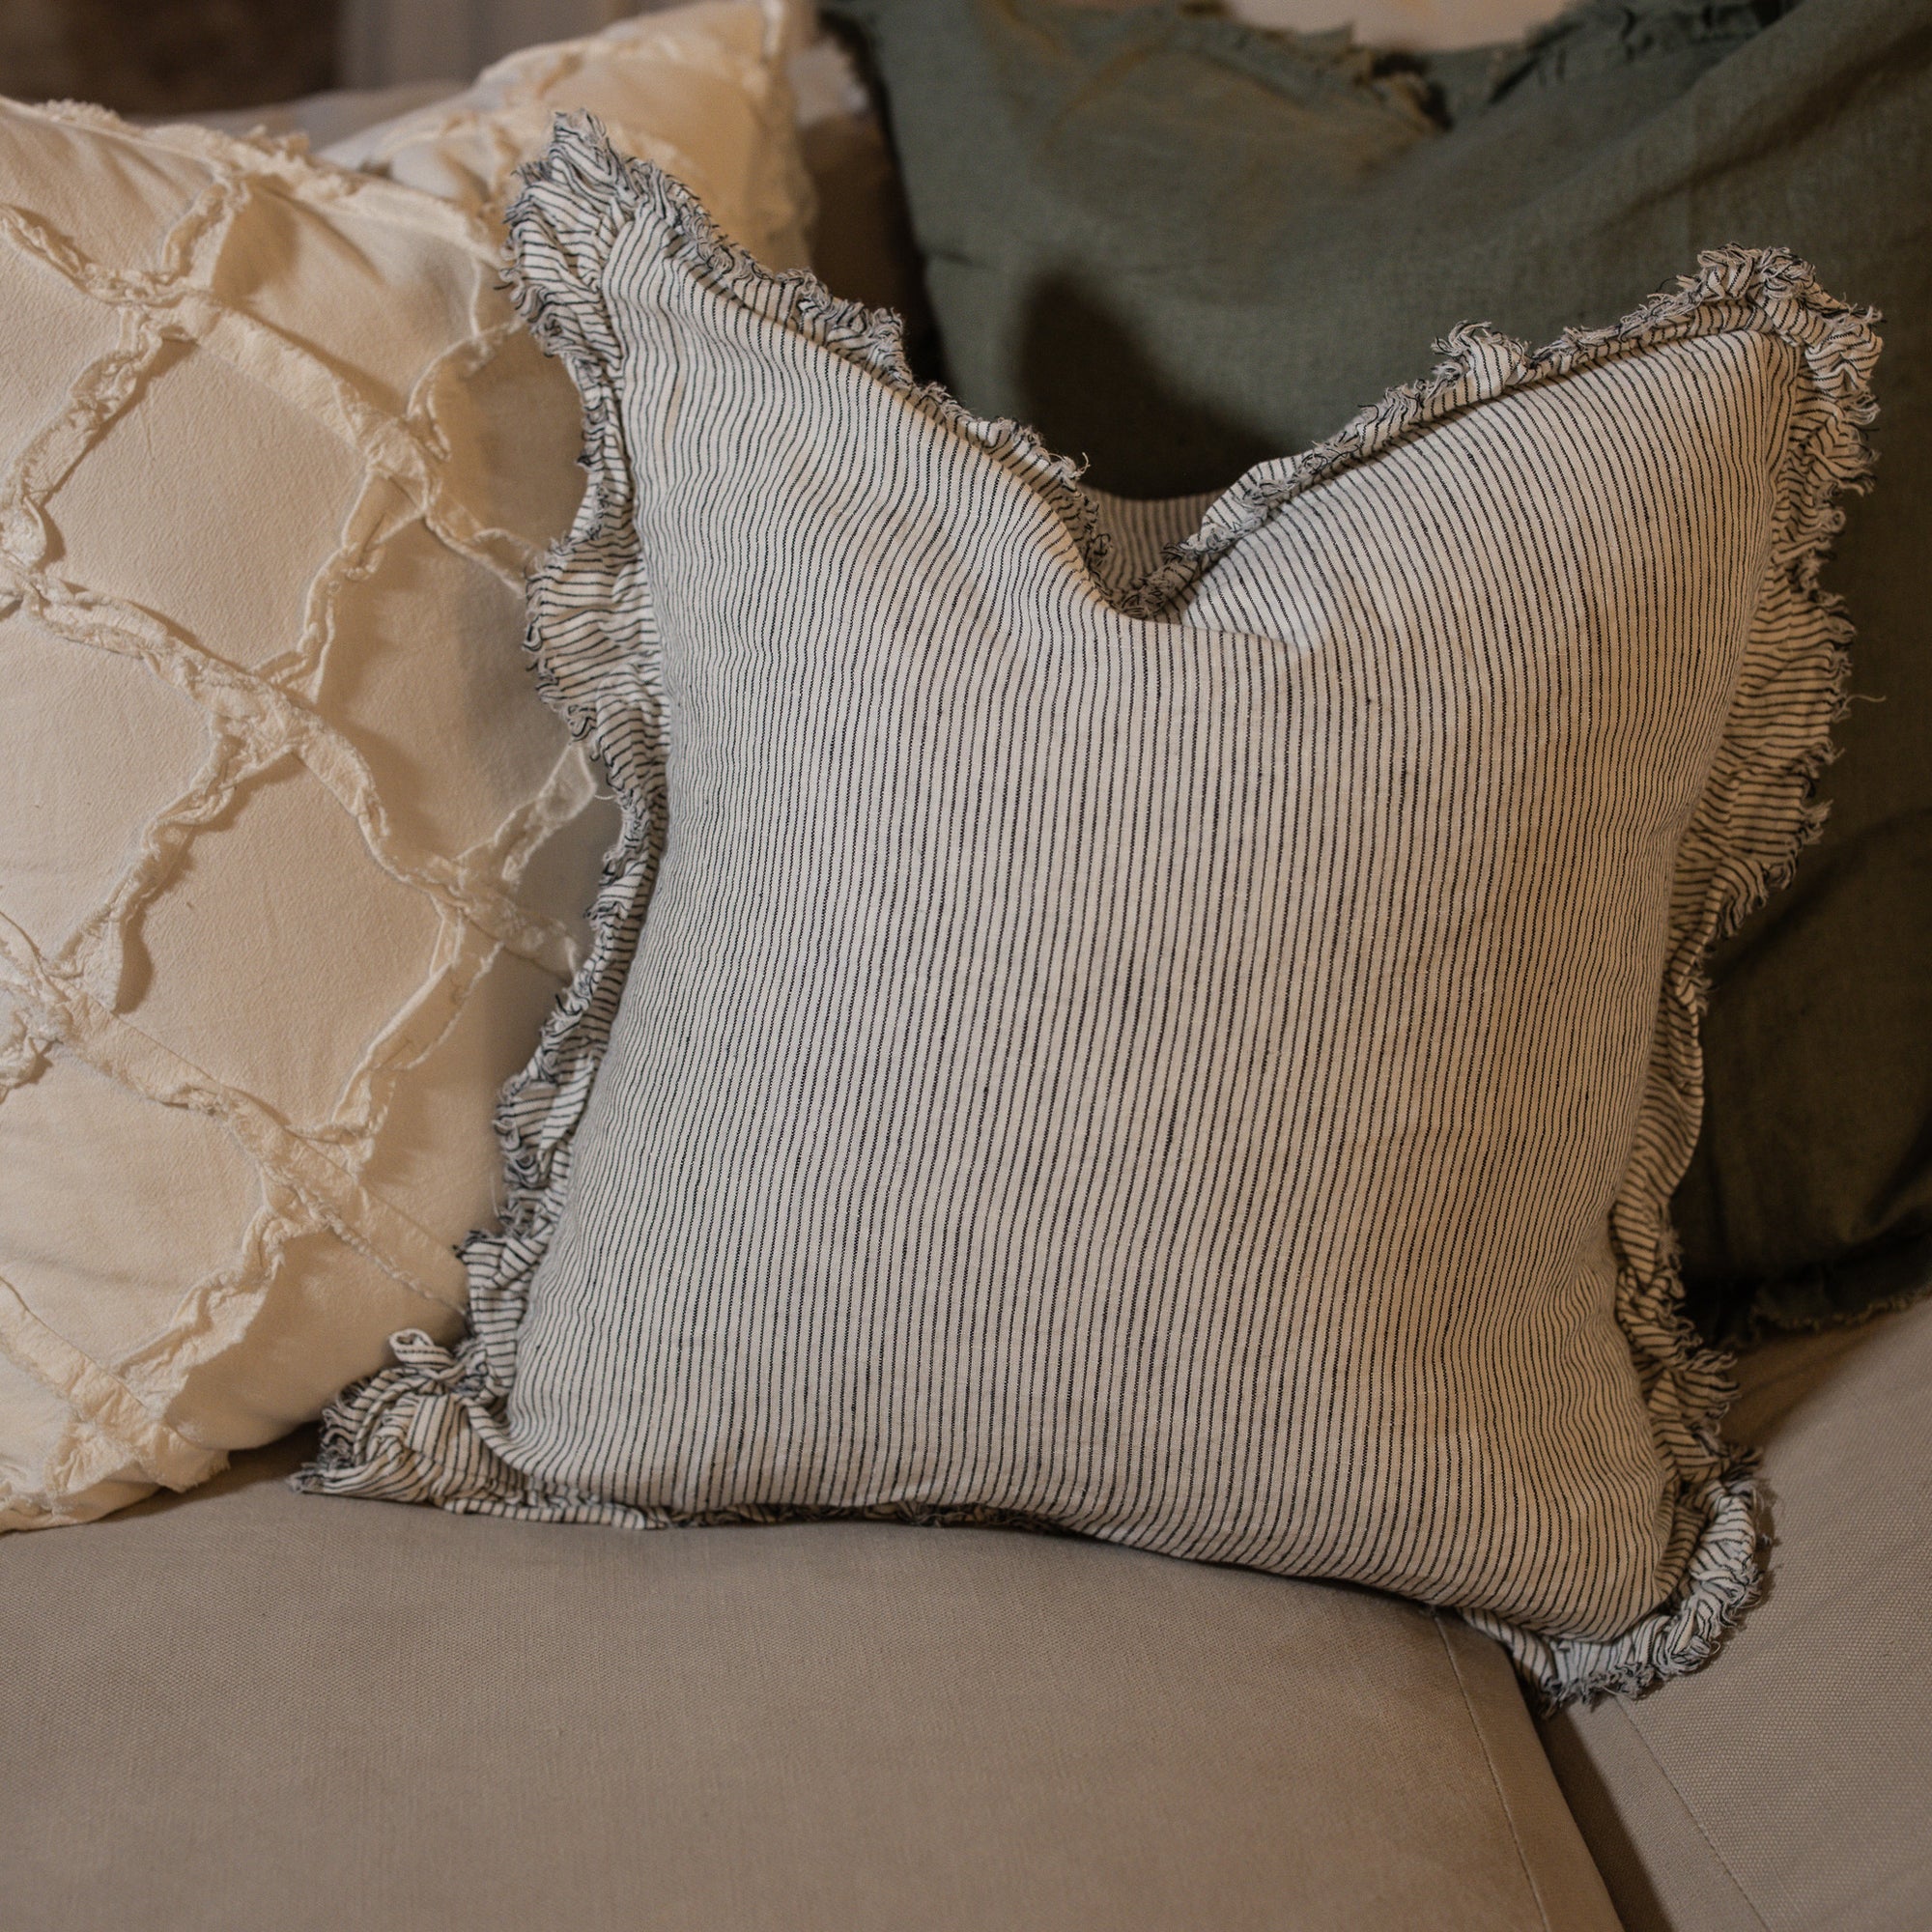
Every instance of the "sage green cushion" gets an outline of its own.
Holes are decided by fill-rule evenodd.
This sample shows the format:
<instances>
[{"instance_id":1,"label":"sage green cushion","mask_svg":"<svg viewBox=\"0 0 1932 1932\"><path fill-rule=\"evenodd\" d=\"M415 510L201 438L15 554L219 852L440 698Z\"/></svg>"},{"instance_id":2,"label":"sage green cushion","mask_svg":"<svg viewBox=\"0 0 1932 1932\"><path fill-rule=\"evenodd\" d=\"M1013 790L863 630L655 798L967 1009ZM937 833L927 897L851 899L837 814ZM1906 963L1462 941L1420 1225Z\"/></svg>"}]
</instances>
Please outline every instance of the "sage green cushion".
<instances>
[{"instance_id":1,"label":"sage green cushion","mask_svg":"<svg viewBox=\"0 0 1932 1932\"><path fill-rule=\"evenodd\" d=\"M1224 486L1254 461L1305 447L1428 361L1430 343L1461 320L1486 320L1540 344L1572 323L1625 311L1709 245L1783 244L1812 260L1825 285L1886 310L1878 493L1854 507L1832 576L1860 630L1854 702L1824 787L1832 818L1787 892L1720 955L1706 1037L1708 1130L1677 1203L1695 1311L1715 1330L1779 1314L1812 1319L1889 1297L1932 1221L1932 604L1918 577L1932 508L1932 0L1586 5L1526 47L1399 61L1161 5L1103 11L1049 0L835 0L831 11L865 29L885 92L951 384L973 411L1031 420L1054 447L1089 456L1093 483L1133 497Z\"/></svg>"}]
</instances>

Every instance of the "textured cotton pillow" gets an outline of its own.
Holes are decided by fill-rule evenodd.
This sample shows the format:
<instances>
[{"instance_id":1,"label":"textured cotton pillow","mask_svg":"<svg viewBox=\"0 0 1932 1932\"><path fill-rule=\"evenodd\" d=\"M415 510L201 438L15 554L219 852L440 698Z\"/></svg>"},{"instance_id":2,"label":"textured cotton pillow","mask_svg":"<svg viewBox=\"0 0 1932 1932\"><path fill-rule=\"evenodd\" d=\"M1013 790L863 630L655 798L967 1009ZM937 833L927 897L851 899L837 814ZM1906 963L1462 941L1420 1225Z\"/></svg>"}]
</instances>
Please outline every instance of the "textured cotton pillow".
<instances>
[{"instance_id":1,"label":"textured cotton pillow","mask_svg":"<svg viewBox=\"0 0 1932 1932\"><path fill-rule=\"evenodd\" d=\"M644 1524L833 1511L1043 1521L1175 1554L1365 1582L1462 1607L1500 1632L1548 1693L1639 1682L1702 1659L1752 1585L1748 1486L1715 1435L1724 1380L1680 1321L1666 1203L1696 1131L1698 965L1708 941L1789 861L1834 704L1843 624L1813 589L1834 489L1860 472L1872 333L1785 256L1728 253L1628 321L1542 352L1467 330L1442 367L1300 459L1257 468L1211 505L1098 506L1027 431L977 419L905 376L895 325L730 250L675 185L579 130L563 132L513 217L524 305L582 387L593 442L585 506L538 583L533 628L553 700L608 762L626 825L591 954L516 1096L506 1231L470 1246L475 1337L453 1357L422 1336L333 1414L313 1486L515 1514Z\"/></svg>"},{"instance_id":2,"label":"textured cotton pillow","mask_svg":"<svg viewBox=\"0 0 1932 1932\"><path fill-rule=\"evenodd\" d=\"M974 411L1033 421L1057 447L1088 454L1100 485L1141 496L1221 485L1246 465L1329 436L1363 400L1419 368L1445 317L1480 317L1534 342L1619 308L1709 246L1788 245L1825 280L1890 317L1881 393L1886 488L1852 518L1832 581L1859 610L1861 696L1842 730L1847 756L1823 781L1832 817L1793 887L1714 960L1705 1131L1678 1205L1694 1308L1713 1330L1760 1315L1799 1321L1862 1307L1924 1279L1932 1228L1932 618L1921 556L1932 492L1932 0L1822 0L1711 6L1673 0L1593 0L1529 45L1399 62L1338 43L1268 35L1171 5L1101 14L1044 0L834 0L833 11L866 23L883 79L951 385Z\"/></svg>"},{"instance_id":3,"label":"textured cotton pillow","mask_svg":"<svg viewBox=\"0 0 1932 1932\"><path fill-rule=\"evenodd\" d=\"M497 213L518 168L542 155L557 111L586 110L596 114L619 149L660 163L698 195L725 232L770 268L790 270L807 266L813 198L792 127L793 102L785 68L809 23L801 8L787 0L699 0L696 3L623 20L592 36L526 47L488 68L469 89L348 137L323 152L330 161L412 185L485 214Z\"/></svg>"},{"instance_id":4,"label":"textured cotton pillow","mask_svg":"<svg viewBox=\"0 0 1932 1932\"><path fill-rule=\"evenodd\" d=\"M565 373L539 354L501 294L497 230L429 196L192 128L140 133L96 112L0 106L0 1529L85 1520L162 1484L183 1489L314 1413L345 1380L378 1368L399 1324L455 1335L467 1289L452 1244L492 1214L500 1163L492 1107L581 955L582 917L616 819L582 753L533 693L521 646L524 571L581 497L579 401ZM714 133L720 155L764 142L764 97ZM731 168L748 177L778 164L739 154Z\"/></svg>"}]
</instances>

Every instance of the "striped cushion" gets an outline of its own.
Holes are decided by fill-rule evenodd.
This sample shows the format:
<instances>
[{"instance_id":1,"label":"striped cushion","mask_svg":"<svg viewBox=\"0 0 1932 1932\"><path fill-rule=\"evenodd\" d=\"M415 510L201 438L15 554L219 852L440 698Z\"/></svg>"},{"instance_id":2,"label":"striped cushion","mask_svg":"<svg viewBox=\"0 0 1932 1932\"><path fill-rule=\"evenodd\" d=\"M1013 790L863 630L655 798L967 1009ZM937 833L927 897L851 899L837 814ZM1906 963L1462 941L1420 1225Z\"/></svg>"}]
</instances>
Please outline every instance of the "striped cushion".
<instances>
[{"instance_id":1,"label":"striped cushion","mask_svg":"<svg viewBox=\"0 0 1932 1932\"><path fill-rule=\"evenodd\" d=\"M1367 1583L1457 1606L1500 1635L1549 1697L1689 1667L1706 1657L1754 1585L1751 1492L1715 1433L1728 1384L1679 1319L1666 1204L1696 1132L1701 956L1792 859L1836 698L1845 624L1814 588L1835 490L1861 474L1872 333L1783 255L1728 252L1616 327L1572 334L1542 354L1470 328L1437 370L1297 460L1262 465L1211 504L1110 504L1016 425L980 421L906 375L895 323L755 269L674 184L579 127L563 128L514 217L521 300L585 397L591 483L576 528L535 585L533 639L549 697L605 760L626 815L586 966L503 1109L511 1196L503 1232L469 1245L474 1337L455 1353L402 1336L397 1367L343 1399L308 1485L506 1514L645 1525L837 1512L1050 1524L1183 1556Z\"/></svg>"}]
</instances>

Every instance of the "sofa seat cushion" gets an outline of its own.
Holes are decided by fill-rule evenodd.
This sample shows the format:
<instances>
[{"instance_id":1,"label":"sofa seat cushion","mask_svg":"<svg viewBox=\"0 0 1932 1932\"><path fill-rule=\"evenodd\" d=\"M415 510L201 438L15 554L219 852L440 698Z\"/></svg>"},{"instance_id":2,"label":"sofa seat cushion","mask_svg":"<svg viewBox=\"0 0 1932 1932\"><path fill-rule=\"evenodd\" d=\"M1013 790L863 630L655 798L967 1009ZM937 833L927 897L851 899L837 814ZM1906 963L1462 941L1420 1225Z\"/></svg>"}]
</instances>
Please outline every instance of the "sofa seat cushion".
<instances>
[{"instance_id":1,"label":"sofa seat cushion","mask_svg":"<svg viewBox=\"0 0 1932 1932\"><path fill-rule=\"evenodd\" d=\"M1726 1424L1737 1440L1761 1446L1778 1556L1774 1583L1708 1671L1644 1699L1609 1698L1552 1719L1546 1736L1556 1769L1631 1932L1914 1932L1932 1918L1932 1435L1925 1427L1932 1376L1932 1300L1862 1326L1782 1340L1743 1358L1740 1398Z\"/></svg>"},{"instance_id":2,"label":"sofa seat cushion","mask_svg":"<svg viewBox=\"0 0 1932 1932\"><path fill-rule=\"evenodd\" d=\"M1455 1621L1373 1593L1198 1565L1062 1537L851 1522L651 1534L493 1520L296 1496L279 1481L314 1444L300 1437L246 1457L189 1499L156 1498L89 1529L0 1542L0 1895L20 1926L196 1932L676 1927L683 1931L1200 1927L1614 1928L1606 1897L1562 1803L1502 1651Z\"/></svg>"}]
</instances>

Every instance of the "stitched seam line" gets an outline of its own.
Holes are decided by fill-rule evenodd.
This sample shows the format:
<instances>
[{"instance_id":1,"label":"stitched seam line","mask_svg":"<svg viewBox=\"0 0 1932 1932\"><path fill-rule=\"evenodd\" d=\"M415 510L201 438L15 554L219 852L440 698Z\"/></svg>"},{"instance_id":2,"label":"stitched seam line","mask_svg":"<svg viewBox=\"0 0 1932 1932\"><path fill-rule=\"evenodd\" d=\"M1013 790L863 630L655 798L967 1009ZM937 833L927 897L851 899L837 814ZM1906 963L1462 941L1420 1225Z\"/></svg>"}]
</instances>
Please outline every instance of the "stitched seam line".
<instances>
[{"instance_id":1,"label":"stitched seam line","mask_svg":"<svg viewBox=\"0 0 1932 1932\"><path fill-rule=\"evenodd\" d=\"M1656 1753L1644 1732L1637 1725L1621 1700L1612 1700L1619 1717L1636 1739L1661 1778L1675 1798L1718 1865L1736 1889L1756 1921L1771 1932L1770 1923L1706 1828L1698 1814Z\"/></svg>"},{"instance_id":2,"label":"stitched seam line","mask_svg":"<svg viewBox=\"0 0 1932 1932\"><path fill-rule=\"evenodd\" d=\"M1432 1613L1432 1621L1447 1657L1474 1734L1478 1742L1528 1888L1546 1932L1554 1932L1548 1911L1529 1860L1511 1805L1458 1659L1443 1628L1439 1614Z\"/></svg>"}]
</instances>

